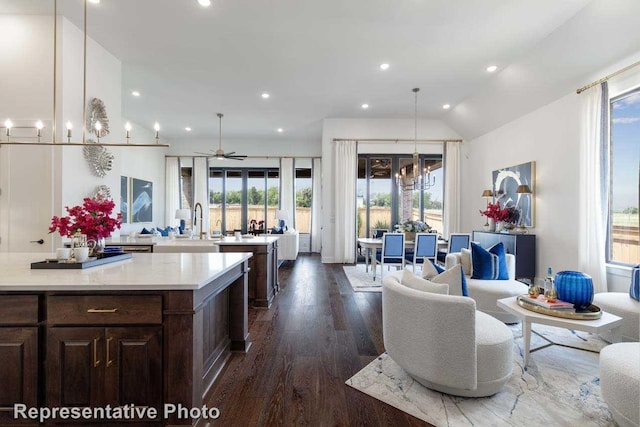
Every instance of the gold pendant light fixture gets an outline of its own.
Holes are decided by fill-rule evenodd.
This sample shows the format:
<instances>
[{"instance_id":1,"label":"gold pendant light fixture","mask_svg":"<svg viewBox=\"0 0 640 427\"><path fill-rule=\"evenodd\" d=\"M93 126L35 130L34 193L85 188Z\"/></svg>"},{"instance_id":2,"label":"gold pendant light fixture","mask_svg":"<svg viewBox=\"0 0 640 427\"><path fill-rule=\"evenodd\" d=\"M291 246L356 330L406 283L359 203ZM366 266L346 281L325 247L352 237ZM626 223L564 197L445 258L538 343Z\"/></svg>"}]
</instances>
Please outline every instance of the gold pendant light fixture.
<instances>
[{"instance_id":1,"label":"gold pendant light fixture","mask_svg":"<svg viewBox=\"0 0 640 427\"><path fill-rule=\"evenodd\" d=\"M417 149L417 145L418 139L417 135L418 119L418 96L419 88L413 88L414 98L414 152L412 156L412 177L407 181L406 177L407 175L406 168L403 169L401 174L396 173L396 184L404 191L414 190L419 191L427 190L435 185L435 176L431 175L430 167L425 168L421 168L420 156Z\"/></svg>"},{"instance_id":2,"label":"gold pendant light fixture","mask_svg":"<svg viewBox=\"0 0 640 427\"><path fill-rule=\"evenodd\" d=\"M126 142L120 143L106 143L99 141L108 131L108 123L98 120L91 122L92 129L87 126L86 76L87 62L87 4L88 0L83 0L83 12L84 16L83 33L83 114L82 137L80 142L72 142L73 134L73 125L71 121L66 121L66 141L58 141L56 136L57 102L58 89L57 84L57 61L58 57L57 46L57 0L53 0L53 104L53 115L51 123L51 141L41 141L42 131L45 127L43 121L39 120L32 126L15 126L11 119L7 119L0 128L4 130L6 141L2 137L2 132L0 132L0 145L45 146L75 147L98 146L141 147L169 147L168 144L159 143L159 132L160 128L158 123L154 124L155 136L155 143L130 143L131 131L131 126L129 122L125 125L124 135ZM12 139L12 129L33 129L33 136L22 135L21 138L36 138L37 142ZM96 135L98 141L93 141L86 138L88 132Z\"/></svg>"}]
</instances>

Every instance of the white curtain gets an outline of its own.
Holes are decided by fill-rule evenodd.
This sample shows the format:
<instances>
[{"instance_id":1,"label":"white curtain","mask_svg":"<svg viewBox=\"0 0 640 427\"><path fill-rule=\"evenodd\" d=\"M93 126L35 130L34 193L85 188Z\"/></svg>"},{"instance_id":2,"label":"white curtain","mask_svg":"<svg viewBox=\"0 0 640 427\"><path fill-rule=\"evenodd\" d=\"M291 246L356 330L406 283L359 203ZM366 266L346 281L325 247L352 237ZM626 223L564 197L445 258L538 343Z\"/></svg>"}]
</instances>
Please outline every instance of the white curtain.
<instances>
[{"instance_id":1,"label":"white curtain","mask_svg":"<svg viewBox=\"0 0 640 427\"><path fill-rule=\"evenodd\" d=\"M285 225L289 228L294 228L295 205L294 190L294 158L281 158L280 163L280 209L286 211L289 218Z\"/></svg>"},{"instance_id":2,"label":"white curtain","mask_svg":"<svg viewBox=\"0 0 640 427\"><path fill-rule=\"evenodd\" d=\"M317 253L321 253L322 237L322 223L321 225L322 211L322 162L320 158L315 158L313 161L313 187L312 192L313 196L312 205L311 232L311 252Z\"/></svg>"},{"instance_id":3,"label":"white curtain","mask_svg":"<svg viewBox=\"0 0 640 427\"><path fill-rule=\"evenodd\" d=\"M166 157L165 162L165 224L174 226L178 224L178 222L175 218L175 211L180 208L180 175L178 158L174 157Z\"/></svg>"},{"instance_id":4,"label":"white curtain","mask_svg":"<svg viewBox=\"0 0 640 427\"><path fill-rule=\"evenodd\" d=\"M593 87L581 93L582 108L580 145L579 150L580 159L579 216L578 258L579 270L592 276L595 292L606 292L608 288L607 284L605 246L606 238L606 229L608 218L608 133L608 92L606 82L601 85Z\"/></svg>"},{"instance_id":5,"label":"white curtain","mask_svg":"<svg viewBox=\"0 0 640 427\"><path fill-rule=\"evenodd\" d=\"M444 148L444 158L443 162L444 172L444 213L442 234L446 239L451 233L460 232L460 154L461 148L459 142L446 142Z\"/></svg>"},{"instance_id":6,"label":"white curtain","mask_svg":"<svg viewBox=\"0 0 640 427\"><path fill-rule=\"evenodd\" d=\"M194 210L196 202L202 204L203 218L202 230L208 234L210 232L209 223L209 208L208 185L208 179L209 175L207 158L202 157L194 158ZM200 231L200 224L198 223L194 228L195 233ZM196 215L195 209L193 214ZM198 214L197 212L199 222L199 212Z\"/></svg>"},{"instance_id":7,"label":"white curtain","mask_svg":"<svg viewBox=\"0 0 640 427\"><path fill-rule=\"evenodd\" d=\"M357 168L357 143L353 141L336 141L334 147L334 204L335 214L334 237L334 263L355 263L356 241L356 190Z\"/></svg>"}]
</instances>

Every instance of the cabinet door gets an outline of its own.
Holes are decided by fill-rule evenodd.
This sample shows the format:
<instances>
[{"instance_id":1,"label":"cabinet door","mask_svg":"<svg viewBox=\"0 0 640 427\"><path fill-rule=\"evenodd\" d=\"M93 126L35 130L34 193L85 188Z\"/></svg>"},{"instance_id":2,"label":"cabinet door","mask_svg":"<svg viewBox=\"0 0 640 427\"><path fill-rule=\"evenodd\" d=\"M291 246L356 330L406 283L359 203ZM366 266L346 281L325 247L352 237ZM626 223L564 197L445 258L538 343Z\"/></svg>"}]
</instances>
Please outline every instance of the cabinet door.
<instances>
[{"instance_id":1,"label":"cabinet door","mask_svg":"<svg viewBox=\"0 0 640 427\"><path fill-rule=\"evenodd\" d=\"M3 420L13 420L13 403L23 403L29 407L37 406L38 378L38 327L1 327L0 333L0 425L4 425Z\"/></svg>"},{"instance_id":2,"label":"cabinet door","mask_svg":"<svg viewBox=\"0 0 640 427\"><path fill-rule=\"evenodd\" d=\"M104 344L104 328L78 327L63 327L59 328L50 328L47 333L46 388L46 401L48 407L74 407L103 406L105 350Z\"/></svg>"},{"instance_id":3,"label":"cabinet door","mask_svg":"<svg viewBox=\"0 0 640 427\"><path fill-rule=\"evenodd\" d=\"M130 404L138 406L151 406L159 408L162 403L163 376L162 367L162 327L134 327L106 328L105 332L106 342L105 385L106 403L115 406Z\"/></svg>"}]
</instances>

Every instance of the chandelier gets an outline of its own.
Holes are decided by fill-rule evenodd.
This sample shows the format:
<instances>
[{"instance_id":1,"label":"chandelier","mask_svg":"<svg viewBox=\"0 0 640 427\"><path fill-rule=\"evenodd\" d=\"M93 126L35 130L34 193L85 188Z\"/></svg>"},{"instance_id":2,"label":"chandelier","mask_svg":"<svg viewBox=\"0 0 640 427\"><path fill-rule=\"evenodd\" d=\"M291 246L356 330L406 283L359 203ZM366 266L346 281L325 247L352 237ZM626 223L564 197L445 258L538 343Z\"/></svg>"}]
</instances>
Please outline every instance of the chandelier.
<instances>
[{"instance_id":1,"label":"chandelier","mask_svg":"<svg viewBox=\"0 0 640 427\"><path fill-rule=\"evenodd\" d=\"M0 145L84 147L85 151L100 147L114 146L123 147L169 147L169 145L160 143L159 138L160 125L156 122L153 128L155 132L154 143L130 143L132 127L128 121L124 127L125 142L102 143L100 139L109 134L109 122L102 101L96 98L92 99L88 106L87 101L87 48L88 44L87 21L87 2L96 3L100 2L93 0L81 0L83 7L83 40L82 105L83 115L80 130L74 132L74 124L68 119L64 125L66 132L61 132L64 138L57 136L56 126L61 124L58 120L59 91L57 85L58 80L56 64L60 55L57 41L58 33L58 1L54 0L52 17L53 25L53 109L52 119L44 120L38 120L34 123L31 121L16 119L18 126L9 118L0 124ZM49 134L43 142L43 132L47 127L51 130L45 134ZM88 138L91 134L95 134L97 141ZM77 141L71 141L74 136Z\"/></svg>"},{"instance_id":2,"label":"chandelier","mask_svg":"<svg viewBox=\"0 0 640 427\"><path fill-rule=\"evenodd\" d=\"M431 187L435 185L435 176L431 175L430 167L422 168L421 169L420 158L417 148L418 106L418 96L419 88L411 89L414 93L414 151L412 159L412 169L410 178L407 173L407 167L401 169L401 173L396 173L396 185L404 191L409 191L414 190L421 191L430 189Z\"/></svg>"}]
</instances>

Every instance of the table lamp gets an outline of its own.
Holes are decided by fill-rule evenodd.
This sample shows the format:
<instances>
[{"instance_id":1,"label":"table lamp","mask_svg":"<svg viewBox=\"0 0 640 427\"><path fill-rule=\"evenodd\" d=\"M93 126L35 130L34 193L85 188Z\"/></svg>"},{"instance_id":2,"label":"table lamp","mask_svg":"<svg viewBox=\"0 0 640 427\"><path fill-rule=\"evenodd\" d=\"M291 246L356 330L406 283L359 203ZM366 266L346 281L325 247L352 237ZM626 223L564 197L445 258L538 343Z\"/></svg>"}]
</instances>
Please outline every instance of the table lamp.
<instances>
[{"instance_id":1,"label":"table lamp","mask_svg":"<svg viewBox=\"0 0 640 427\"><path fill-rule=\"evenodd\" d=\"M177 209L175 213L175 219L179 219L180 221L180 227L179 225L180 234L183 234L184 230L186 226L186 220L191 218L191 213L190 209Z\"/></svg>"},{"instance_id":2,"label":"table lamp","mask_svg":"<svg viewBox=\"0 0 640 427\"><path fill-rule=\"evenodd\" d=\"M276 217L279 221L279 226L280 228L284 228L286 223L287 220L288 222L289 216L288 211L286 210L276 210Z\"/></svg>"},{"instance_id":3,"label":"table lamp","mask_svg":"<svg viewBox=\"0 0 640 427\"><path fill-rule=\"evenodd\" d=\"M523 185L519 185L516 190L516 193L520 195L525 194L532 194L532 192L528 185L524 184ZM523 210L524 209L520 208L520 217L518 223L518 228L521 233L525 233L525 228Z\"/></svg>"},{"instance_id":4,"label":"table lamp","mask_svg":"<svg viewBox=\"0 0 640 427\"><path fill-rule=\"evenodd\" d=\"M486 207L488 210L489 199L493 198L493 191L489 189L488 190L484 190L482 194L482 197L486 199ZM485 225L487 227L489 226L488 221L488 217L485 216L486 220Z\"/></svg>"}]
</instances>

